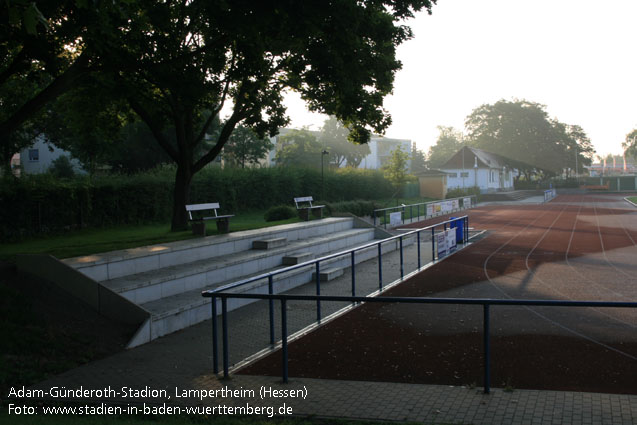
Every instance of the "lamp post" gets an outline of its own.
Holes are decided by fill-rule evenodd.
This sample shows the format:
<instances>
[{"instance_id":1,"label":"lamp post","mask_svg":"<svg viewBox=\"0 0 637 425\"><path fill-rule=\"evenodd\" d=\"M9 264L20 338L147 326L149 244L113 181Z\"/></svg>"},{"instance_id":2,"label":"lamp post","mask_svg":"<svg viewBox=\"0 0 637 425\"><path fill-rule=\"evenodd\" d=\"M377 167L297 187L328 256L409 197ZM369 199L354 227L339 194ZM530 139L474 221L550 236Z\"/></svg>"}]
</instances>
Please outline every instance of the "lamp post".
<instances>
[{"instance_id":1,"label":"lamp post","mask_svg":"<svg viewBox=\"0 0 637 425\"><path fill-rule=\"evenodd\" d=\"M322 193L321 196L323 201L325 200L324 183L324 159L325 155L328 155L329 153L325 148L321 153L321 189Z\"/></svg>"}]
</instances>

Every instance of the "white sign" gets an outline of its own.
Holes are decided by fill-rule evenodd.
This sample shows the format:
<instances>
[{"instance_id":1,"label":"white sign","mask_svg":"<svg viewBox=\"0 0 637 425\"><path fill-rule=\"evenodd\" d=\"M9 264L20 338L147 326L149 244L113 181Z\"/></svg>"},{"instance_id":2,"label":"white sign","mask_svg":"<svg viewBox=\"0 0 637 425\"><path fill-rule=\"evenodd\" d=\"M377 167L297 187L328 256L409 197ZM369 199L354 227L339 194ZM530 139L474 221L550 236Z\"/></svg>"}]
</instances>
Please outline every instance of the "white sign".
<instances>
[{"instance_id":1,"label":"white sign","mask_svg":"<svg viewBox=\"0 0 637 425\"><path fill-rule=\"evenodd\" d=\"M393 212L395 213L390 213L390 225L393 226L391 227L400 225L402 222L402 212Z\"/></svg>"},{"instance_id":2,"label":"white sign","mask_svg":"<svg viewBox=\"0 0 637 425\"><path fill-rule=\"evenodd\" d=\"M470 208L471 206L471 197L467 197L463 199L463 208Z\"/></svg>"},{"instance_id":3,"label":"white sign","mask_svg":"<svg viewBox=\"0 0 637 425\"><path fill-rule=\"evenodd\" d=\"M456 228L451 228L446 231L447 247L447 252L451 252L455 251L457 245L456 244Z\"/></svg>"},{"instance_id":4,"label":"white sign","mask_svg":"<svg viewBox=\"0 0 637 425\"><path fill-rule=\"evenodd\" d=\"M459 208L459 200L457 199L455 199L451 201L452 203L452 209L454 210L458 210Z\"/></svg>"},{"instance_id":5,"label":"white sign","mask_svg":"<svg viewBox=\"0 0 637 425\"><path fill-rule=\"evenodd\" d=\"M434 205L432 204L427 204L426 207L426 216L428 217L433 216L434 210Z\"/></svg>"},{"instance_id":6,"label":"white sign","mask_svg":"<svg viewBox=\"0 0 637 425\"><path fill-rule=\"evenodd\" d=\"M437 246L437 250L438 258L440 258L444 257L447 253L447 241L446 232L443 231L435 235L435 239Z\"/></svg>"}]
</instances>

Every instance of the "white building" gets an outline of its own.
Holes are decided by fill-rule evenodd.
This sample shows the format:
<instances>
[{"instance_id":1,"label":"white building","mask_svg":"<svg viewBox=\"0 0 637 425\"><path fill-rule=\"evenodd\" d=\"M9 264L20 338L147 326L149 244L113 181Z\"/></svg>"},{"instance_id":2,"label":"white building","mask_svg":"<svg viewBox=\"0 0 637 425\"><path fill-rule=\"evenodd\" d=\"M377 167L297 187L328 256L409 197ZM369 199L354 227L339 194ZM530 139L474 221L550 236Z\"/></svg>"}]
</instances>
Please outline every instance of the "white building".
<instances>
[{"instance_id":1,"label":"white building","mask_svg":"<svg viewBox=\"0 0 637 425\"><path fill-rule=\"evenodd\" d=\"M48 142L45 136L41 135L35 138L34 144L30 147L23 149L20 154L19 164L23 173L28 174L37 174L46 173L52 165L53 161L62 156L68 156L71 161L75 172L83 172L82 166L78 160L73 158L69 152L58 148L53 144Z\"/></svg>"},{"instance_id":2,"label":"white building","mask_svg":"<svg viewBox=\"0 0 637 425\"><path fill-rule=\"evenodd\" d=\"M381 169L391 157L392 152L399 147L404 152L411 154L412 146L412 141L407 139L400 139L388 138L376 135L372 135L369 142L370 154L365 157L361 162L359 168L372 169Z\"/></svg>"},{"instance_id":3,"label":"white building","mask_svg":"<svg viewBox=\"0 0 637 425\"><path fill-rule=\"evenodd\" d=\"M499 155L488 152L475 148L471 148L465 146L448 160L439 170L447 172L447 188L450 189L460 188L479 187L482 193L513 190L514 173L518 171L514 168L515 162Z\"/></svg>"}]
</instances>

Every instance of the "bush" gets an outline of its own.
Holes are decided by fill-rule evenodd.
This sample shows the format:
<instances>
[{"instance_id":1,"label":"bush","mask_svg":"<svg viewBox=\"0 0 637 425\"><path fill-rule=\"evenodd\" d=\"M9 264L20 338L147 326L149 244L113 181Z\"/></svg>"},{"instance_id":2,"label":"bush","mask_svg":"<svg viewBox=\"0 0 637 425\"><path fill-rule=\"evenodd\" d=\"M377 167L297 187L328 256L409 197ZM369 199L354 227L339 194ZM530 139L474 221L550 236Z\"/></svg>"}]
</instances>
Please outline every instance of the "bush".
<instances>
[{"instance_id":1,"label":"bush","mask_svg":"<svg viewBox=\"0 0 637 425\"><path fill-rule=\"evenodd\" d=\"M374 210L380 208L377 204L372 201L360 200L355 200L353 201L346 201L342 202L330 203L326 204L326 208L328 212L328 214L332 215L335 213L345 213L343 212L351 213L359 217L364 216L372 216Z\"/></svg>"},{"instance_id":2,"label":"bush","mask_svg":"<svg viewBox=\"0 0 637 425\"><path fill-rule=\"evenodd\" d=\"M86 227L165 222L171 219L175 172L175 165L166 165L153 170L133 175L115 175L95 176L91 179L81 175L70 179L60 179L50 175L23 175L20 179L6 178L0 181L0 241L19 239L23 237ZM323 180L320 170L276 167L268 168L230 169L209 167L196 174L191 185L190 203L219 202L224 210L237 214L245 210L264 209L278 205L293 206L293 197L310 196L332 203L336 212L351 212L357 215L369 215L374 208L370 201L343 202L356 198L370 200L390 197L394 191L380 171L351 169L326 170Z\"/></svg>"},{"instance_id":3,"label":"bush","mask_svg":"<svg viewBox=\"0 0 637 425\"><path fill-rule=\"evenodd\" d=\"M53 160L49 168L49 172L54 176L60 178L72 178L76 175L72 163L67 155L63 155Z\"/></svg>"},{"instance_id":4,"label":"bush","mask_svg":"<svg viewBox=\"0 0 637 425\"><path fill-rule=\"evenodd\" d=\"M293 207L282 205L278 206L272 207L268 209L264 216L266 222L276 221L289 219L294 218L297 214L296 210Z\"/></svg>"}]
</instances>

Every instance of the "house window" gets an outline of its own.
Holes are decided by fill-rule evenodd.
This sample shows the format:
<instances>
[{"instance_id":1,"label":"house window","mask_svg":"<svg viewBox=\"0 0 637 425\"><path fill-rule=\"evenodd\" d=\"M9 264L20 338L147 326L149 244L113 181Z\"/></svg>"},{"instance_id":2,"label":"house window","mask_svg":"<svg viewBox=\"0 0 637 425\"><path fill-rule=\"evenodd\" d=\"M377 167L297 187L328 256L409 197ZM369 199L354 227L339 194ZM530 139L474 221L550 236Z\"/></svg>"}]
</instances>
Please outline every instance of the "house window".
<instances>
[{"instance_id":1,"label":"house window","mask_svg":"<svg viewBox=\"0 0 637 425\"><path fill-rule=\"evenodd\" d=\"M495 174L493 170L491 170L490 169L489 180L491 183L495 182Z\"/></svg>"},{"instance_id":2,"label":"house window","mask_svg":"<svg viewBox=\"0 0 637 425\"><path fill-rule=\"evenodd\" d=\"M468 178L469 176L469 172L461 172L460 175L461 178Z\"/></svg>"},{"instance_id":3,"label":"house window","mask_svg":"<svg viewBox=\"0 0 637 425\"><path fill-rule=\"evenodd\" d=\"M31 161L35 162L39 161L39 149L29 149L28 153L29 157L29 161Z\"/></svg>"},{"instance_id":4,"label":"house window","mask_svg":"<svg viewBox=\"0 0 637 425\"><path fill-rule=\"evenodd\" d=\"M451 178L455 178L457 177L457 173L448 173L448 177Z\"/></svg>"}]
</instances>

